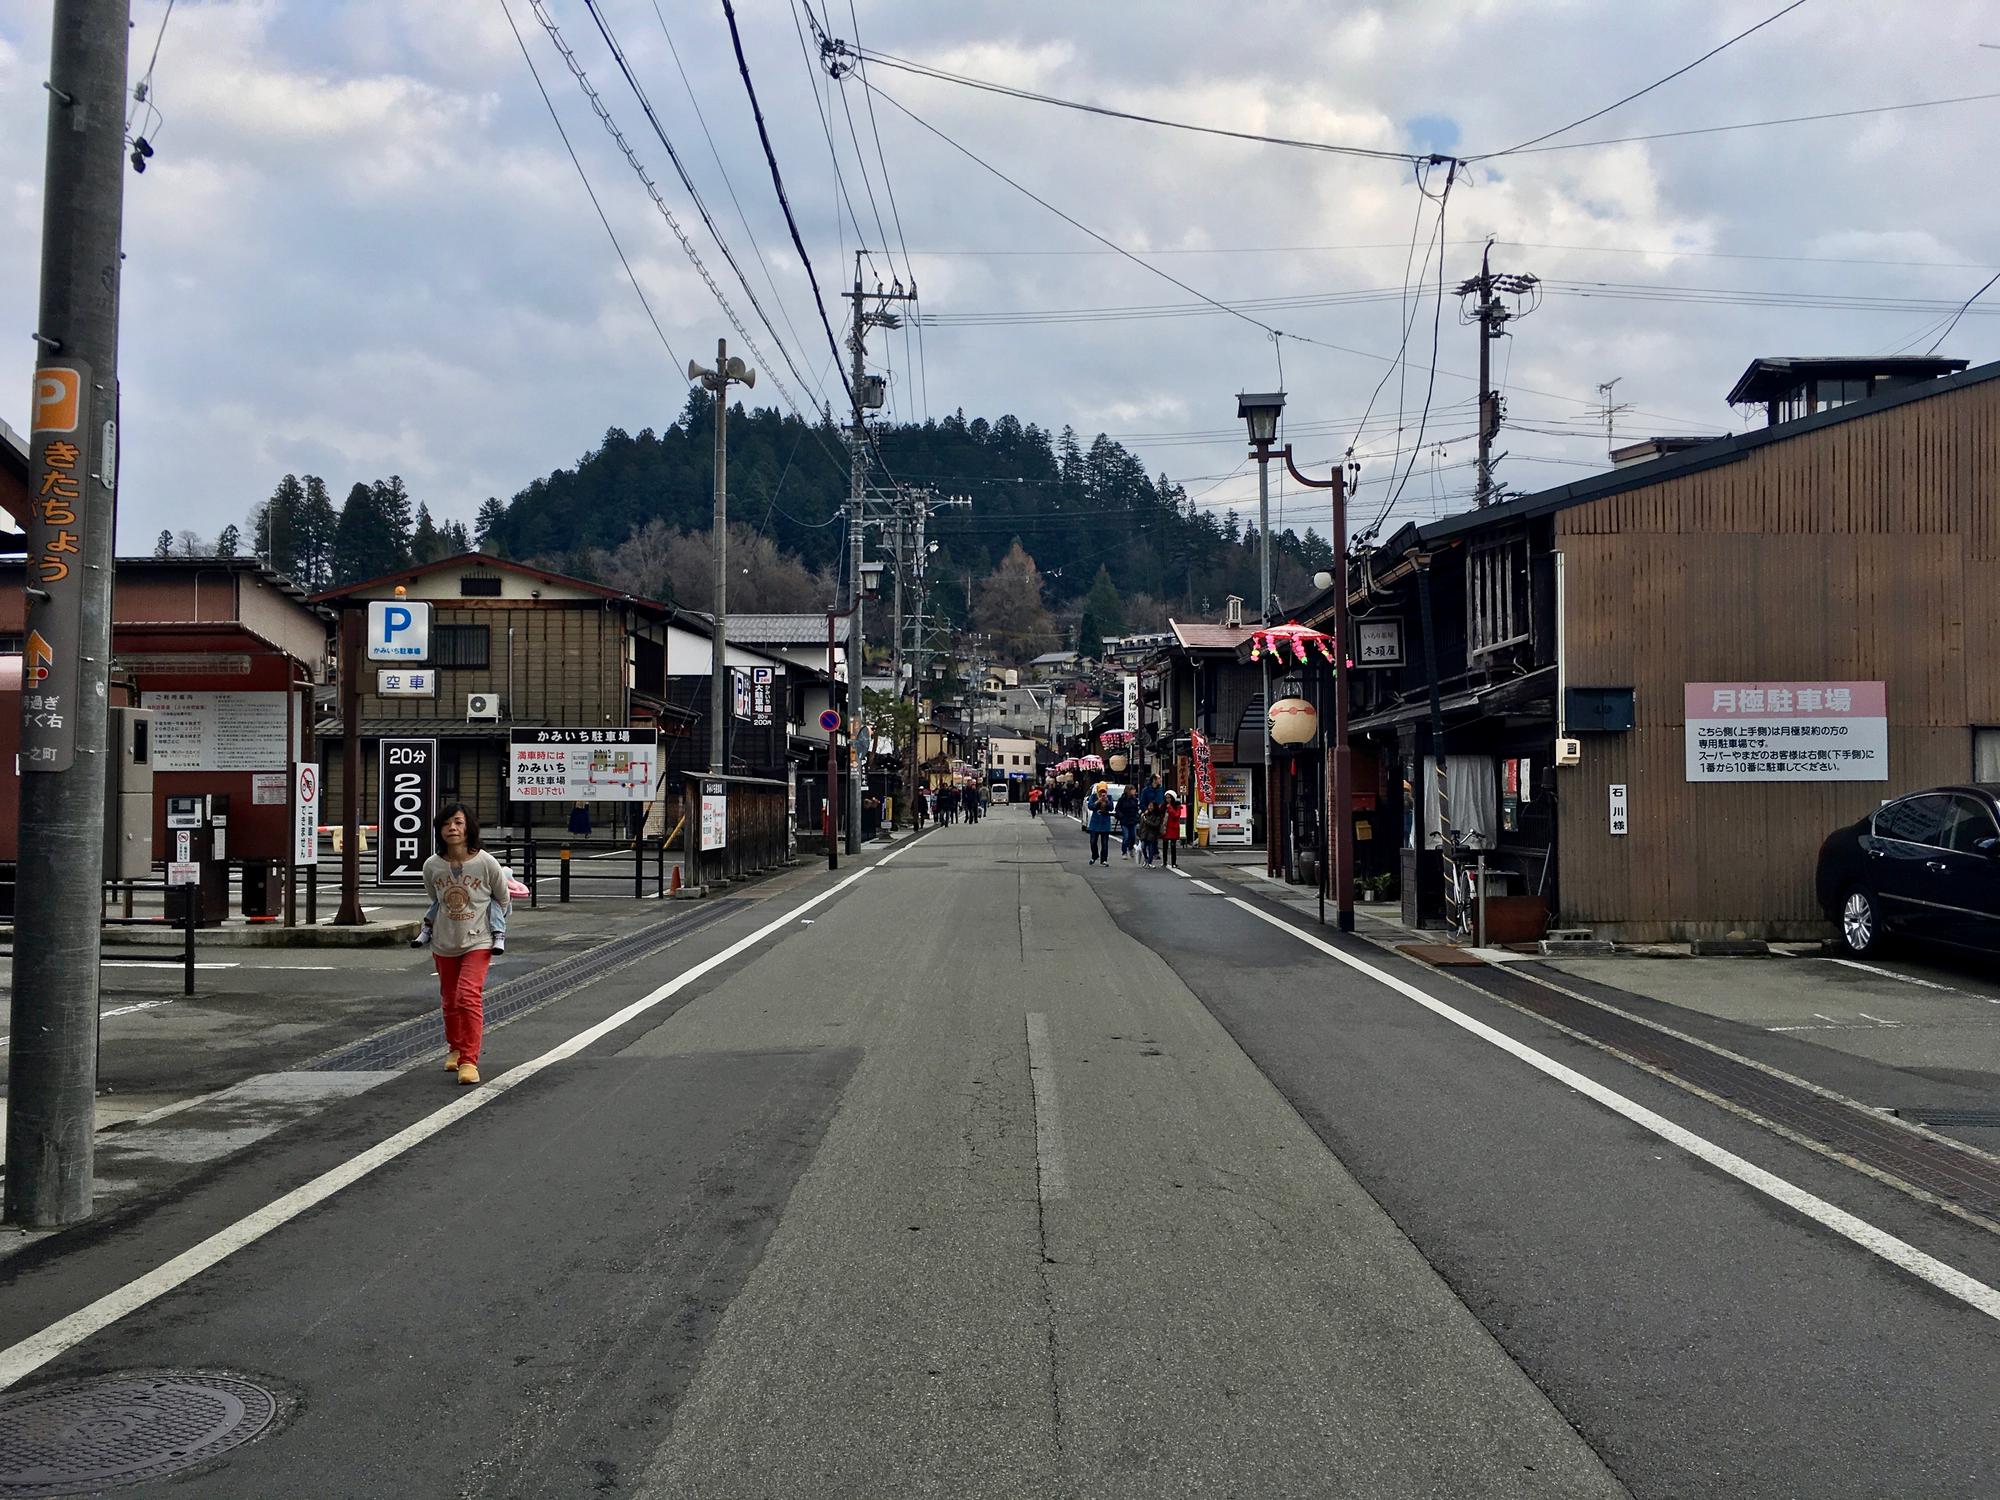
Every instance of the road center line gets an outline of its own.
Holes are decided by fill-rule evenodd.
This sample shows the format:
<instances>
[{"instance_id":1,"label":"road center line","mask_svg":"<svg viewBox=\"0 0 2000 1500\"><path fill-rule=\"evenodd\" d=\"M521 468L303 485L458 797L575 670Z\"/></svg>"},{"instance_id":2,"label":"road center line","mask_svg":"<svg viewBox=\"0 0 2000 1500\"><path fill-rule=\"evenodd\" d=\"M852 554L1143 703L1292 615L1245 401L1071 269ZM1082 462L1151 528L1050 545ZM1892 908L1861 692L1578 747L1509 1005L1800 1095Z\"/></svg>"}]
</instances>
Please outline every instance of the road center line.
<instances>
[{"instance_id":1,"label":"road center line","mask_svg":"<svg viewBox=\"0 0 2000 1500\"><path fill-rule=\"evenodd\" d=\"M1219 887L1201 879L1192 879L1191 883L1196 888L1211 894L1221 894Z\"/></svg>"},{"instance_id":2,"label":"road center line","mask_svg":"<svg viewBox=\"0 0 2000 1500\"><path fill-rule=\"evenodd\" d=\"M1044 1204L1067 1197L1068 1186L1052 1052L1045 1013L1027 1013L1026 1029L1035 1111L1039 1195Z\"/></svg>"},{"instance_id":3,"label":"road center line","mask_svg":"<svg viewBox=\"0 0 2000 1500\"><path fill-rule=\"evenodd\" d=\"M205 1239L151 1271L0 1352L0 1390L6 1389L80 1342L143 1307L488 1104L555 1063L566 1060L787 926L871 872L894 853L841 879L838 883L767 923L630 1004L537 1057L519 1065Z\"/></svg>"},{"instance_id":4,"label":"road center line","mask_svg":"<svg viewBox=\"0 0 2000 1500\"><path fill-rule=\"evenodd\" d=\"M2000 1292L1898 1238L1771 1173L1428 994L1413 985L1241 899L1230 896L1230 903L1391 989L1637 1125L1992 1318L2000 1321Z\"/></svg>"}]
</instances>

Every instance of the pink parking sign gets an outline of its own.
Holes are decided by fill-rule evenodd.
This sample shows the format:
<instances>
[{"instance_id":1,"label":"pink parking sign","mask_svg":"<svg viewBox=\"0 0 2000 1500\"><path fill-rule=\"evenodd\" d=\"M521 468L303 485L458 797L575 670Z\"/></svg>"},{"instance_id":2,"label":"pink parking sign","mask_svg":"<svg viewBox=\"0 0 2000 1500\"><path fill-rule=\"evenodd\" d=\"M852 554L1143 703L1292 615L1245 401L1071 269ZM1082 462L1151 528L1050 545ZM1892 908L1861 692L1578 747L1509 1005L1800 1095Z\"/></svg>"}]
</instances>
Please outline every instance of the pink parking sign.
<instances>
[{"instance_id":1,"label":"pink parking sign","mask_svg":"<svg viewBox=\"0 0 2000 1500\"><path fill-rule=\"evenodd\" d=\"M1884 781L1888 778L1886 688L1883 682L1802 681L1684 683L1686 774L1689 781L1797 780L1816 781Z\"/></svg>"}]
</instances>

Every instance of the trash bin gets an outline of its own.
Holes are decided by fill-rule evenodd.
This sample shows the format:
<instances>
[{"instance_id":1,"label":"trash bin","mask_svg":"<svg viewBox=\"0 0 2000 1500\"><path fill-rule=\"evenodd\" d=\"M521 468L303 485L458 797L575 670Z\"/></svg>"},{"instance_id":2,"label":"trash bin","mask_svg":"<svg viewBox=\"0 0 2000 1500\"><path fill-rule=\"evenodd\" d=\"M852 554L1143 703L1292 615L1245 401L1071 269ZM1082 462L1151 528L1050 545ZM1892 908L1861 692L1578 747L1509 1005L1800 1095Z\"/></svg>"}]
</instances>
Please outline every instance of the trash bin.
<instances>
[{"instance_id":1,"label":"trash bin","mask_svg":"<svg viewBox=\"0 0 2000 1500\"><path fill-rule=\"evenodd\" d=\"M266 859L253 859L242 861L242 914L248 918L276 918L282 916L285 892L284 875L277 861Z\"/></svg>"}]
</instances>

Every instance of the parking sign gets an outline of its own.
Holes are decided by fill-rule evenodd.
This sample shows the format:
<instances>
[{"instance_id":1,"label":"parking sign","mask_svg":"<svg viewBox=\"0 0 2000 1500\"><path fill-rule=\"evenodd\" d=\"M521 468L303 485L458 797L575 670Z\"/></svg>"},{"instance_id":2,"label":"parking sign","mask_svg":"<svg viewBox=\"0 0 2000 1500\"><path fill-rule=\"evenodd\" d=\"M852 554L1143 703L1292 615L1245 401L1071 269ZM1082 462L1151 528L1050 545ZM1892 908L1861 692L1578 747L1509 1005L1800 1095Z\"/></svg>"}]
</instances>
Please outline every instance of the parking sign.
<instances>
[{"instance_id":1,"label":"parking sign","mask_svg":"<svg viewBox=\"0 0 2000 1500\"><path fill-rule=\"evenodd\" d=\"M369 601L367 616L367 658L372 661L421 662L429 657L430 605L426 602L403 600Z\"/></svg>"}]
</instances>

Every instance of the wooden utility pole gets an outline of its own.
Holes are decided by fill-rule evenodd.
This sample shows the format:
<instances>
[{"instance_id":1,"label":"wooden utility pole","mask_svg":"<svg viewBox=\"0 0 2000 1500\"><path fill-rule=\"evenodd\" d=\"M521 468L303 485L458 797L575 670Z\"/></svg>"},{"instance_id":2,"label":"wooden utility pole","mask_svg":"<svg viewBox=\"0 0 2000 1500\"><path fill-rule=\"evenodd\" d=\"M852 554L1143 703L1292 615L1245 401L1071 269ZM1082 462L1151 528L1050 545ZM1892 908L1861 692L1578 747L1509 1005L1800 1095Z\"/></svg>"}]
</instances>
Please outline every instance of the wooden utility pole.
<instances>
[{"instance_id":1,"label":"wooden utility pole","mask_svg":"<svg viewBox=\"0 0 2000 1500\"><path fill-rule=\"evenodd\" d=\"M1481 272L1456 288L1461 298L1475 298L1471 319L1479 325L1479 415L1475 502L1483 507L1495 499L1492 446L1504 419L1504 403L1491 384L1491 355L1493 343L1505 335L1505 324L1533 310L1533 304L1510 308L1497 294L1504 293L1519 297L1533 296L1540 281L1532 274L1494 273L1490 266L1491 240L1482 253Z\"/></svg>"},{"instance_id":2,"label":"wooden utility pole","mask_svg":"<svg viewBox=\"0 0 2000 1500\"><path fill-rule=\"evenodd\" d=\"M4 1205L6 1221L24 1228L53 1228L87 1219L92 1211L109 674L118 445L118 331L129 0L54 0L50 67L37 360L31 409L19 821Z\"/></svg>"}]
</instances>

